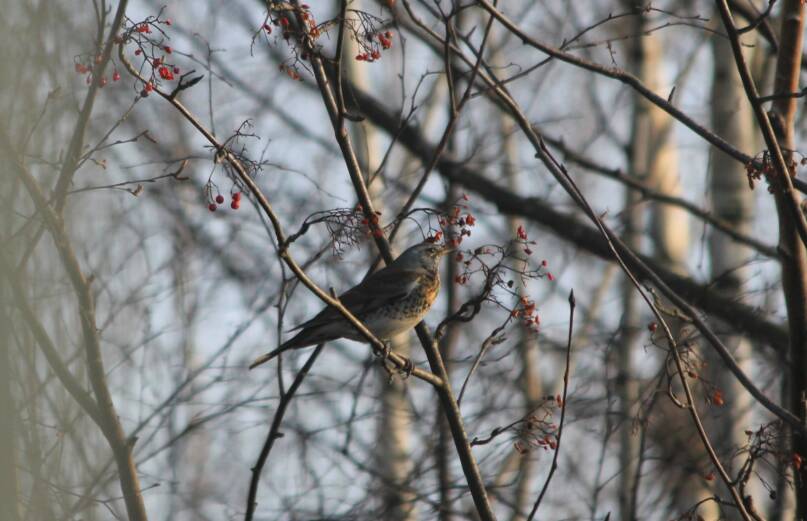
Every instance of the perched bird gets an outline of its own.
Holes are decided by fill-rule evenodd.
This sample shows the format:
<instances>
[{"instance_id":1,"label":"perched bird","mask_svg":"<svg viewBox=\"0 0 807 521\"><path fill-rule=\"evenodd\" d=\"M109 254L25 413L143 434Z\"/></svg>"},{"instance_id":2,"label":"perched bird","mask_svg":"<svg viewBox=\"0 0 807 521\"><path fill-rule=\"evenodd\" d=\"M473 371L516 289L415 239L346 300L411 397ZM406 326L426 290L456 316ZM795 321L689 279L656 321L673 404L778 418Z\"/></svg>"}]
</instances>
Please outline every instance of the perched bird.
<instances>
[{"instance_id":1,"label":"perched bird","mask_svg":"<svg viewBox=\"0 0 807 521\"><path fill-rule=\"evenodd\" d=\"M452 249L427 240L406 250L386 267L374 273L339 297L340 302L380 340L385 341L415 326L429 310L439 291L440 283L438 266L440 258ZM341 338L359 341L366 340L336 309L328 306L311 319L296 327L292 331L300 330L297 334L274 350L258 358L250 365L250 369L270 360L286 350L314 345Z\"/></svg>"}]
</instances>

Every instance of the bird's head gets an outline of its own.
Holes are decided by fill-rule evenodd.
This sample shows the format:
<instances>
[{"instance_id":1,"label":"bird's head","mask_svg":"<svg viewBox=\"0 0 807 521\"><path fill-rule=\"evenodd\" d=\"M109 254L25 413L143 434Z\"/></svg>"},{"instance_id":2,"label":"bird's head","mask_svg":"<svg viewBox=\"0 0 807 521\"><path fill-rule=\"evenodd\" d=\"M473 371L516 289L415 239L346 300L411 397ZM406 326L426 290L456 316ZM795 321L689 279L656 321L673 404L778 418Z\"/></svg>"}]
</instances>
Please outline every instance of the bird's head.
<instances>
[{"instance_id":1,"label":"bird's head","mask_svg":"<svg viewBox=\"0 0 807 521\"><path fill-rule=\"evenodd\" d=\"M430 271L435 271L441 257L453 250L447 246L448 245L427 240L405 250L394 262L394 265L402 269L411 270L424 269Z\"/></svg>"}]
</instances>

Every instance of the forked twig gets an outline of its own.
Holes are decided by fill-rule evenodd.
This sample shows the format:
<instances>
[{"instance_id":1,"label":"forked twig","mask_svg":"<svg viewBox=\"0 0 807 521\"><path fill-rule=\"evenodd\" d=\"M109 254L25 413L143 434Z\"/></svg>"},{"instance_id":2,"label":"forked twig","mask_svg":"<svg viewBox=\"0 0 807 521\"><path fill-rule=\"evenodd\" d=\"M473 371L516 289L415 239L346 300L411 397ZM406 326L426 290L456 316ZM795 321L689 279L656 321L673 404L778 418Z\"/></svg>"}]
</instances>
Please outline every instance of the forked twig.
<instances>
[{"instance_id":1,"label":"forked twig","mask_svg":"<svg viewBox=\"0 0 807 521\"><path fill-rule=\"evenodd\" d=\"M574 312L576 305L576 301L572 289L569 295L569 300L570 313L567 344L562 396L561 413L557 434L557 441L549 473L526 521L532 521L553 477L557 467L557 462L561 446L563 429L567 404L567 395L570 372L571 347L572 343Z\"/></svg>"},{"instance_id":2,"label":"forked twig","mask_svg":"<svg viewBox=\"0 0 807 521\"><path fill-rule=\"evenodd\" d=\"M251 470L252 474L247 501L247 507L244 519L248 521L252 521L256 505L257 490L260 479L260 475L275 441L284 436L279 431L286 409L322 350L324 344L318 344L298 373L288 390L282 394L269 431L255 466Z\"/></svg>"}]
</instances>

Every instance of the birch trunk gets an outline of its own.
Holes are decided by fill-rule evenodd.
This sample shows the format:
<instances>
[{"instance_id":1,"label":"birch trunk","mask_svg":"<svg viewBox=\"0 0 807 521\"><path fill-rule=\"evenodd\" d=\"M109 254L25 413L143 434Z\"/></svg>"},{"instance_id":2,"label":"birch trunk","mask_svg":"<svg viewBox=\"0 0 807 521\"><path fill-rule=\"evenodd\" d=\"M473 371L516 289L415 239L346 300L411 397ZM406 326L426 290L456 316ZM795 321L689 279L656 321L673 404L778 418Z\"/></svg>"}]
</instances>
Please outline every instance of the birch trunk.
<instances>
[{"instance_id":1,"label":"birch trunk","mask_svg":"<svg viewBox=\"0 0 807 521\"><path fill-rule=\"evenodd\" d=\"M754 126L753 117L734 63L730 44L723 38L712 38L712 49L714 64L714 76L711 95L711 120L714 131L742 150L754 150ZM708 365L708 376L725 398L725 406L704 410L706 417L714 420L711 431L716 449L726 465L730 465L730 455L733 449L743 445L747 439L742 431L750 426L750 402L748 395L711 350L704 352ZM743 165L716 149L712 154L709 191L711 206L717 218L732 225L738 232L751 235L754 210L754 193L749 189ZM747 265L753 253L746 247L718 232L712 232L708 242L711 265L711 276L715 283L715 288L734 300L743 301L749 271ZM751 350L750 342L740 335L723 335L721 339L729 348L740 365L748 374ZM721 489L716 492L724 496L726 491ZM735 514L725 511L724 515L731 516Z\"/></svg>"},{"instance_id":2,"label":"birch trunk","mask_svg":"<svg viewBox=\"0 0 807 521\"><path fill-rule=\"evenodd\" d=\"M380 476L377 493L380 500L380 511L385 519L392 521L414 521L418 518L415 506L416 494L410 481L414 465L410 455L412 414L406 395L406 384L399 377L390 381L384 371L378 371L380 391L380 414L377 429L377 442L375 456L375 464ZM368 185L368 190L376 208L383 211L386 206L382 197L384 188L382 176L378 176L369 182L381 161L381 147L377 133L368 121L350 124L351 138L356 145L357 158ZM346 75L352 83L365 90L369 90L369 80L366 66L351 58L359 52L354 40L346 37L343 61ZM411 345L409 333L392 338L392 349L403 356L411 358ZM357 0L351 5L352 9L362 10L364 3Z\"/></svg>"}]
</instances>

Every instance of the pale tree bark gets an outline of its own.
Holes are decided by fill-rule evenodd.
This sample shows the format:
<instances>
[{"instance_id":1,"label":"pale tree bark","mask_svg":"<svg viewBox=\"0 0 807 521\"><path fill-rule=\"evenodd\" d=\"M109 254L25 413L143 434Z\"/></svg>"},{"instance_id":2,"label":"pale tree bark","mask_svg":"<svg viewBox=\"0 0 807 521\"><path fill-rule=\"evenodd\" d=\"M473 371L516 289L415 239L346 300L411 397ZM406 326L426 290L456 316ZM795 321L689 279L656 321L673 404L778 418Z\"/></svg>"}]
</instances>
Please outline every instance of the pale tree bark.
<instances>
[{"instance_id":1,"label":"pale tree bark","mask_svg":"<svg viewBox=\"0 0 807 521\"><path fill-rule=\"evenodd\" d=\"M620 479L618 495L621 519L632 520L638 517L636 501L639 485L640 439L635 421L639 414L641 385L636 373L634 357L646 334L641 312L643 306L630 281L625 281L622 290L623 305L622 336L616 357L616 392L619 404ZM643 97L636 96L635 101L629 164L631 173L659 192L672 197L680 197L683 191L678 170L678 159L672 128L673 120L669 115ZM655 257L665 268L682 275L686 273L686 260L690 240L688 216L684 209L658 203L651 207L650 221L646 224L642 196L636 192L627 190L624 217L624 241L637 252L642 249L642 240L648 227ZM649 88L661 96L667 96L671 88L665 81L663 71L664 58L662 40L654 33L632 40L632 62L635 74ZM709 493L693 481L681 490L680 503L673 506L678 510L684 510ZM659 445L672 455L679 444L668 439L670 433L663 430L650 430ZM668 420L668 414L676 415L678 411L659 408L655 419L650 420L663 424ZM639 34L647 27L644 16L635 16L633 34ZM677 331L681 325L670 319L670 325Z\"/></svg>"},{"instance_id":2,"label":"pale tree bark","mask_svg":"<svg viewBox=\"0 0 807 521\"><path fill-rule=\"evenodd\" d=\"M381 503L379 508L385 518L394 521L413 521L417 520L416 494L410 481L414 465L411 458L411 435L412 413L406 394L406 382L399 378L390 379L384 371L377 371L380 392L379 401L380 414L377 427L376 440L375 464L380 476L377 493ZM352 122L349 127L359 163L368 185L368 190L376 209L383 211L386 207L384 199L384 178L380 175L372 178L382 161L381 143L377 132L369 121ZM353 38L346 38L342 64L346 67L345 75L354 84L364 90L369 89L368 66L351 59L360 51ZM393 338L391 344L394 351L407 358L411 357L411 345L410 334L406 333ZM351 9L361 10L366 7L363 2L356 1L351 4Z\"/></svg>"},{"instance_id":3,"label":"pale tree bark","mask_svg":"<svg viewBox=\"0 0 807 521\"><path fill-rule=\"evenodd\" d=\"M620 519L635 520L636 514L633 493L637 470L639 444L633 430L633 420L637 413L639 383L635 376L633 357L639 343L641 331L641 305L634 287L628 279L624 279L621 286L622 316L620 327L620 338L610 358L615 371L614 389L617 399L619 454L619 468L618 495ZM632 131L628 160L630 174L634 176L646 175L650 168L652 153L653 107L639 96L634 96ZM626 188L624 209L622 213L623 239L626 245L636 251L641 251L644 219L640 193ZM654 77L656 73L658 47L649 45L649 38L634 38L629 42L628 51L633 72L645 82ZM636 15L633 19L632 33L638 34L643 30L644 16Z\"/></svg>"},{"instance_id":4,"label":"pale tree bark","mask_svg":"<svg viewBox=\"0 0 807 521\"><path fill-rule=\"evenodd\" d=\"M755 150L755 128L752 114L733 60L731 47L726 38L712 38L712 50L714 65L714 76L711 94L711 117L713 130L739 148L745 150ZM711 430L717 451L723 457L726 465L731 465L729 457L734 448L742 446L746 440L744 432L750 425L750 397L735 378L725 369L723 363L712 350L706 349L704 355L708 365L705 375L725 400L725 406L714 405L710 410L704 410L704 416L714 420ZM729 224L740 233L751 234L754 214L754 193L749 189L744 166L718 150L712 153L709 191L711 205L716 217ZM711 266L711 275L716 289L736 301L744 301L745 286L749 275L748 263L754 253L750 249L720 233L712 232L708 242ZM735 359L745 372L750 373L751 344L743 335L726 334L720 338L731 349ZM754 48L752 32L744 40L749 51ZM726 511L723 515L732 516L733 512ZM724 495L726 491L718 490L718 494Z\"/></svg>"},{"instance_id":5,"label":"pale tree bark","mask_svg":"<svg viewBox=\"0 0 807 521\"><path fill-rule=\"evenodd\" d=\"M537 336L526 328L519 326L517 347L522 368L519 380L519 385L523 407L523 417L534 413L544 392L540 376L538 362L540 348ZM536 469L536 459L531 453L521 454L514 451L513 457L517 458L515 488L513 492L513 508L512 521L524 521L534 501L533 490L533 475ZM517 166L519 163L518 159L517 130L511 118L502 114L500 124L502 140L502 174L509 188L515 192L520 191ZM514 237L519 226L525 224L520 219L508 218L509 234ZM523 282L519 279L519 295L524 293Z\"/></svg>"}]
</instances>

